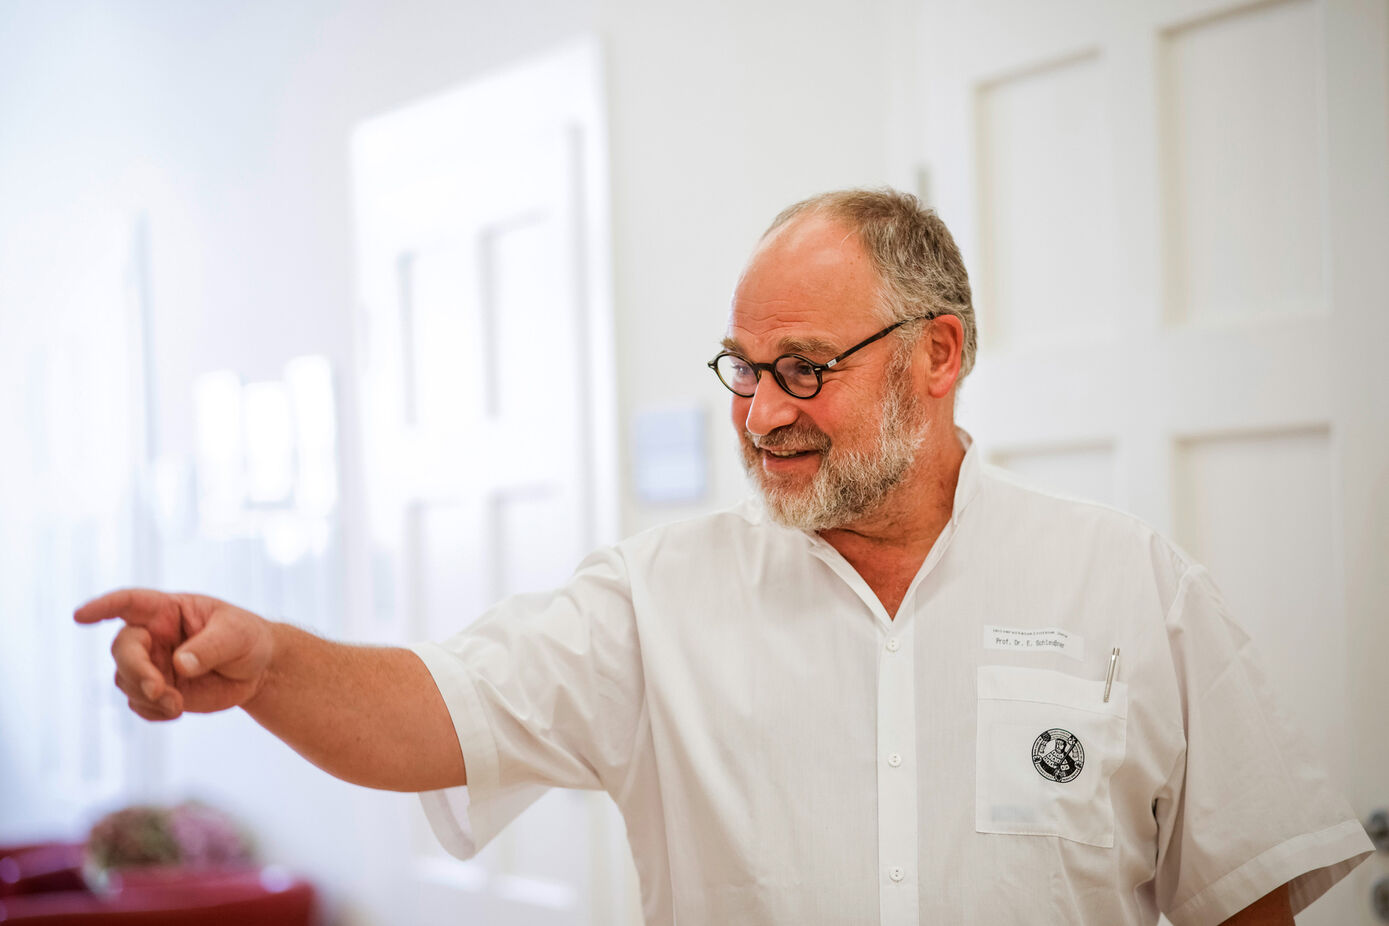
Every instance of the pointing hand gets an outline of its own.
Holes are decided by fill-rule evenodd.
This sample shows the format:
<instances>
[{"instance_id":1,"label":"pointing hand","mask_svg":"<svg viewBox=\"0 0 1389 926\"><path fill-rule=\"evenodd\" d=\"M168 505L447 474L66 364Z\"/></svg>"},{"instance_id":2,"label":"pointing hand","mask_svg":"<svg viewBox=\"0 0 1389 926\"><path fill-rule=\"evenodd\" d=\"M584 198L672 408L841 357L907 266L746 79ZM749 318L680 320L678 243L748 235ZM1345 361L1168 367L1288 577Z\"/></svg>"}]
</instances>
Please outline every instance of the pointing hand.
<instances>
[{"instance_id":1,"label":"pointing hand","mask_svg":"<svg viewBox=\"0 0 1389 926\"><path fill-rule=\"evenodd\" d=\"M248 703L260 689L271 660L273 641L270 624L255 614L211 597L193 594L171 594L148 589L124 589L102 595L74 611L74 620L86 624L119 617L127 624L117 635L111 649L116 665L115 685L128 697L131 710L149 721L174 719L184 711L213 712Z\"/></svg>"}]
</instances>

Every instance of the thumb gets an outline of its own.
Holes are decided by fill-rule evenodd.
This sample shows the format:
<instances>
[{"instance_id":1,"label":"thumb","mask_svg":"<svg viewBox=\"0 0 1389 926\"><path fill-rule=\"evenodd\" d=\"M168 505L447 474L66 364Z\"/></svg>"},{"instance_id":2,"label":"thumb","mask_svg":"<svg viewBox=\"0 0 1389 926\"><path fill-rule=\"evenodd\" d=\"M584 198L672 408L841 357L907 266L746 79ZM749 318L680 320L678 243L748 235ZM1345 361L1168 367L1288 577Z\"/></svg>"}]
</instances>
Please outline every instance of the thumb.
<instances>
[{"instance_id":1,"label":"thumb","mask_svg":"<svg viewBox=\"0 0 1389 926\"><path fill-rule=\"evenodd\" d=\"M174 656L174 661L180 675L186 678L193 678L203 674L206 670L205 665L194 651L194 647L186 645L177 650Z\"/></svg>"},{"instance_id":2,"label":"thumb","mask_svg":"<svg viewBox=\"0 0 1389 926\"><path fill-rule=\"evenodd\" d=\"M254 629L245 621L235 619L231 616L215 615L203 628L184 642L173 654L173 662L179 675L188 679L195 678L233 663L245 657L253 645Z\"/></svg>"}]
</instances>

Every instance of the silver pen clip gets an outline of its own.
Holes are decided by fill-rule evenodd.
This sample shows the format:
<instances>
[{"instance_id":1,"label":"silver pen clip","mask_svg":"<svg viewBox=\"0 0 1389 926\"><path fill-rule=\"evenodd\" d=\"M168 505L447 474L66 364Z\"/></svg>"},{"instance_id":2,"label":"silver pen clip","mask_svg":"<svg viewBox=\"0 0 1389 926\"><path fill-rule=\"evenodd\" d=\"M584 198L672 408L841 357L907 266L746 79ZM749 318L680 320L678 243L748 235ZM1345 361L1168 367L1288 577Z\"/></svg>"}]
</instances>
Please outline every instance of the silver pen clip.
<instances>
[{"instance_id":1,"label":"silver pen clip","mask_svg":"<svg viewBox=\"0 0 1389 926\"><path fill-rule=\"evenodd\" d=\"M1108 703L1110 699L1110 695L1112 686L1116 672L1117 662L1120 650L1116 647L1112 649L1107 677L1106 679L1103 699L1104 703Z\"/></svg>"}]
</instances>

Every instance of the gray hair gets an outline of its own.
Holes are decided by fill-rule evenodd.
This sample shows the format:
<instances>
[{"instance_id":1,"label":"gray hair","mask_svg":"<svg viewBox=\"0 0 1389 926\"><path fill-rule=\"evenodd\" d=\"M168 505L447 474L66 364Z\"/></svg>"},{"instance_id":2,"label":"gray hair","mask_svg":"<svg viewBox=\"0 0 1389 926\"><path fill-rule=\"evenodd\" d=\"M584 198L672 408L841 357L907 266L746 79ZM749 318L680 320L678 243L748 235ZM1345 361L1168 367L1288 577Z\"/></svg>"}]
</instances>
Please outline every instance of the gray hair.
<instances>
[{"instance_id":1,"label":"gray hair","mask_svg":"<svg viewBox=\"0 0 1389 926\"><path fill-rule=\"evenodd\" d=\"M963 379L974 365L977 348L977 329L966 268L949 230L933 210L925 208L916 197L887 187L875 190L855 189L829 192L803 200L781 211L764 234L763 239L800 216L819 215L843 222L856 232L859 242L873 262L881 280L880 300L884 323L949 314L961 319L964 337L959 378Z\"/></svg>"}]
</instances>

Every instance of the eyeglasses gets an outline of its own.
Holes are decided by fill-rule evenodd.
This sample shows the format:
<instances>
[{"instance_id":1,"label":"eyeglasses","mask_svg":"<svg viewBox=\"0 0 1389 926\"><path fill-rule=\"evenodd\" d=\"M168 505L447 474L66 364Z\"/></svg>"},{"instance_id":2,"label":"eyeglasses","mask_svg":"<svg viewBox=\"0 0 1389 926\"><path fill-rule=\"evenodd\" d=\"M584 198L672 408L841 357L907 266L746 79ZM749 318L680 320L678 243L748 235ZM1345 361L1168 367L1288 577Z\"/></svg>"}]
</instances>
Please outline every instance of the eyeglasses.
<instances>
[{"instance_id":1,"label":"eyeglasses","mask_svg":"<svg viewBox=\"0 0 1389 926\"><path fill-rule=\"evenodd\" d=\"M769 371L782 390L796 398L807 399L815 397L823 386L823 373L832 369L848 356L882 338L904 324L934 317L930 315L898 321L846 350L825 363L818 363L798 354L791 353L783 354L770 363L755 363L735 353L722 351L706 364L727 388L737 396L748 398L753 396L763 371Z\"/></svg>"}]
</instances>

